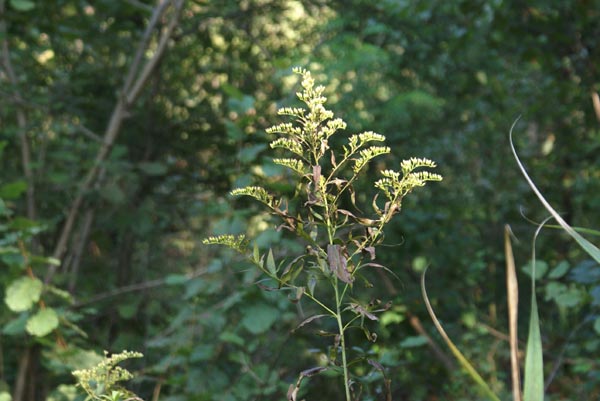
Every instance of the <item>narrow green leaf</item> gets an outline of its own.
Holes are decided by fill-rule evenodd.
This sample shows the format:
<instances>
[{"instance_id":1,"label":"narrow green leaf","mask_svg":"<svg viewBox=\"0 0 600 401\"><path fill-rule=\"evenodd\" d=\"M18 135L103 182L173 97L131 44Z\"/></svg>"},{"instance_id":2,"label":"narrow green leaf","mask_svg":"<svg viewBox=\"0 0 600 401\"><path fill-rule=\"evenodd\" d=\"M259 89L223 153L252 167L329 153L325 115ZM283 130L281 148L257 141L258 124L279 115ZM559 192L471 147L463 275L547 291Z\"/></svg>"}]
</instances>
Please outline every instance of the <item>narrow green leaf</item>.
<instances>
[{"instance_id":1,"label":"narrow green leaf","mask_svg":"<svg viewBox=\"0 0 600 401\"><path fill-rule=\"evenodd\" d=\"M525 360L523 397L524 401L544 401L544 383L543 360L541 336L539 322L539 318L536 295L536 285L535 281L537 264L536 259L535 244L538 236L541 230L550 218L546 218L538 227L534 235L532 246L532 253L531 264L532 268L531 295L531 307L529 325L529 330Z\"/></svg>"},{"instance_id":2,"label":"narrow green leaf","mask_svg":"<svg viewBox=\"0 0 600 401\"><path fill-rule=\"evenodd\" d=\"M26 331L30 334L37 337L42 337L50 333L58 327L59 322L58 317L54 309L50 308L45 308L40 310L35 314L29 318L26 324Z\"/></svg>"},{"instance_id":3,"label":"narrow green leaf","mask_svg":"<svg viewBox=\"0 0 600 401\"><path fill-rule=\"evenodd\" d=\"M539 318L536 298L535 293L532 293L531 302L531 314L529 324L529 332L527 344L527 348L525 361L524 378L524 401L543 401L544 397L544 388L543 361L541 335L539 324Z\"/></svg>"},{"instance_id":4,"label":"narrow green leaf","mask_svg":"<svg viewBox=\"0 0 600 401\"><path fill-rule=\"evenodd\" d=\"M512 140L512 133L515 126L518 121L518 118L511 127L509 135L511 150L521 171L529 185L540 201L543 205L560 225L572 238L576 240L581 247L597 262L600 263L600 250L598 248L583 237L564 221L564 220L550 205L543 196L527 173L525 168L521 162L518 156Z\"/></svg>"},{"instance_id":5,"label":"narrow green leaf","mask_svg":"<svg viewBox=\"0 0 600 401\"><path fill-rule=\"evenodd\" d=\"M271 249L270 249L267 257L266 266L269 272L270 273L274 276L276 276L277 270L275 263L273 254Z\"/></svg>"},{"instance_id":6,"label":"narrow green leaf","mask_svg":"<svg viewBox=\"0 0 600 401\"><path fill-rule=\"evenodd\" d=\"M254 243L253 252L253 259L254 263L259 264L260 264L260 255L258 245L257 243Z\"/></svg>"}]
</instances>

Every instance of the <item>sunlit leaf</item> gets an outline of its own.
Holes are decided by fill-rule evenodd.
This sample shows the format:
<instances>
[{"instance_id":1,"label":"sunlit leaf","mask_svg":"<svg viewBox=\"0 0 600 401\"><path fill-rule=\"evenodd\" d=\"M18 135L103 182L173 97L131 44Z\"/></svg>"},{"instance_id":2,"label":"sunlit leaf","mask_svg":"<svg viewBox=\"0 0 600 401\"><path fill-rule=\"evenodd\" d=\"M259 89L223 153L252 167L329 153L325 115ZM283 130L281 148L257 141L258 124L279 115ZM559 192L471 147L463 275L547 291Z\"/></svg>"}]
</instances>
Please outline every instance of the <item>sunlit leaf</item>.
<instances>
[{"instance_id":1,"label":"sunlit leaf","mask_svg":"<svg viewBox=\"0 0 600 401\"><path fill-rule=\"evenodd\" d=\"M38 278L21 277L10 284L6 291L5 302L10 309L15 312L22 312L31 309L36 302L39 301L43 288L43 284Z\"/></svg>"},{"instance_id":2,"label":"sunlit leaf","mask_svg":"<svg viewBox=\"0 0 600 401\"><path fill-rule=\"evenodd\" d=\"M28 319L26 326L26 331L33 336L42 337L50 333L57 328L59 323L58 316L53 308L45 308L40 310Z\"/></svg>"}]
</instances>

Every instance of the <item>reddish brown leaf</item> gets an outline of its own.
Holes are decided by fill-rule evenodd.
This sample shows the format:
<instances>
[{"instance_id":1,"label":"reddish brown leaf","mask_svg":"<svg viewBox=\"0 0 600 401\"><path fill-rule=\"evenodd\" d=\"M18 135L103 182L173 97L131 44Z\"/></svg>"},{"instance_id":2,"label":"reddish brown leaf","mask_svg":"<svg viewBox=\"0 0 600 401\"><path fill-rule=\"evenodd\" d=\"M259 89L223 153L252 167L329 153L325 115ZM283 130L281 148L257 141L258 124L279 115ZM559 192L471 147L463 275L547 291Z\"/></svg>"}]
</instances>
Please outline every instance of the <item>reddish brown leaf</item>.
<instances>
[{"instance_id":1,"label":"reddish brown leaf","mask_svg":"<svg viewBox=\"0 0 600 401\"><path fill-rule=\"evenodd\" d=\"M343 253L343 249L340 245L334 244L329 244L327 247L327 254L328 258L329 266L331 270L339 279L348 284L351 284L355 278L349 273L347 266L347 260Z\"/></svg>"}]
</instances>

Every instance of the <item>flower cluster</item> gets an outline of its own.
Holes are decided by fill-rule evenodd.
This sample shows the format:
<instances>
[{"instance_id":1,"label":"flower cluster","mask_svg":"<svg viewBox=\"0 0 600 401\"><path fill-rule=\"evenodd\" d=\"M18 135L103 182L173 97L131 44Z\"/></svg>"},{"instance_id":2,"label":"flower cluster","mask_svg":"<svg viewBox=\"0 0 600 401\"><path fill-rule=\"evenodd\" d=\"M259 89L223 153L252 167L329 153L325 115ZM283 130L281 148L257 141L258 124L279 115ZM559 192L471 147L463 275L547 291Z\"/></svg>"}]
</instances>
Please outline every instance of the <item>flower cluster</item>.
<instances>
[{"instance_id":1,"label":"flower cluster","mask_svg":"<svg viewBox=\"0 0 600 401\"><path fill-rule=\"evenodd\" d=\"M105 357L100 363L93 367L88 369L75 370L71 373L77 378L78 384L92 399L97 400L106 399L106 395L113 394L128 394L128 392L118 387L118 383L129 380L133 378L133 374L127 370L117 365L121 362L133 358L142 358L143 354L131 351L125 351L109 356L105 351Z\"/></svg>"},{"instance_id":2,"label":"flower cluster","mask_svg":"<svg viewBox=\"0 0 600 401\"><path fill-rule=\"evenodd\" d=\"M248 243L244 235L240 235L236 236L229 234L224 234L226 235L212 236L208 237L203 240L203 244L210 245L224 245L241 253L242 253L246 250Z\"/></svg>"}]
</instances>

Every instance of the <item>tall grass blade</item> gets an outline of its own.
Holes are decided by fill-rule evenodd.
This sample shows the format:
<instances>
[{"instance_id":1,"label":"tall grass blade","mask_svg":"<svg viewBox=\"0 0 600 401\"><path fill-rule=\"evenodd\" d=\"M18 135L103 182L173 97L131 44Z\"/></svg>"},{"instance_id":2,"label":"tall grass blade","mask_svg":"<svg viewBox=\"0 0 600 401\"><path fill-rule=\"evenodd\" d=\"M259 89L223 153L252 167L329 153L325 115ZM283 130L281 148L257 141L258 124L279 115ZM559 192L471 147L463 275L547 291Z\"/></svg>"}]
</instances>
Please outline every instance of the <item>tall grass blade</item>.
<instances>
[{"instance_id":1,"label":"tall grass blade","mask_svg":"<svg viewBox=\"0 0 600 401\"><path fill-rule=\"evenodd\" d=\"M421 276L421 289L427 310L436 328L446 343L457 360L468 374L476 383L479 387L481 391L494 401L500 401L499 397L493 392L483 378L479 374L472 365L460 351L451 340L443 328L436 316L431 305L426 291L425 282L425 277L426 269Z\"/></svg>"},{"instance_id":2,"label":"tall grass blade","mask_svg":"<svg viewBox=\"0 0 600 401\"><path fill-rule=\"evenodd\" d=\"M543 354L539 318L535 288L536 266L536 261L535 244L540 231L544 225L550 218L550 216L538 226L534 235L532 246L531 299L531 307L525 364L524 375L524 401L544 401L544 383L543 360Z\"/></svg>"},{"instance_id":3,"label":"tall grass blade","mask_svg":"<svg viewBox=\"0 0 600 401\"><path fill-rule=\"evenodd\" d=\"M509 324L510 346L511 370L512 383L513 401L522 401L520 374L520 370L518 356L518 335L517 331L518 321L518 284L512 247L510 239L511 231L510 227L506 224L505 229L505 239L506 271Z\"/></svg>"},{"instance_id":4,"label":"tall grass blade","mask_svg":"<svg viewBox=\"0 0 600 401\"><path fill-rule=\"evenodd\" d=\"M510 145L513 154L520 169L528 183L540 201L549 212L560 225L570 236L576 240L579 244L596 262L600 263L600 250L598 248L583 237L563 220L560 215L556 212L546 200L536 186L527 173L517 154L512 138L512 133L515 126L519 119L517 118L511 127L509 134Z\"/></svg>"},{"instance_id":5,"label":"tall grass blade","mask_svg":"<svg viewBox=\"0 0 600 401\"><path fill-rule=\"evenodd\" d=\"M535 293L532 293L531 300L531 315L529 325L529 334L527 343L527 347L525 363L524 380L524 401L544 401L544 395L543 359L542 351L542 347L537 304Z\"/></svg>"}]
</instances>

